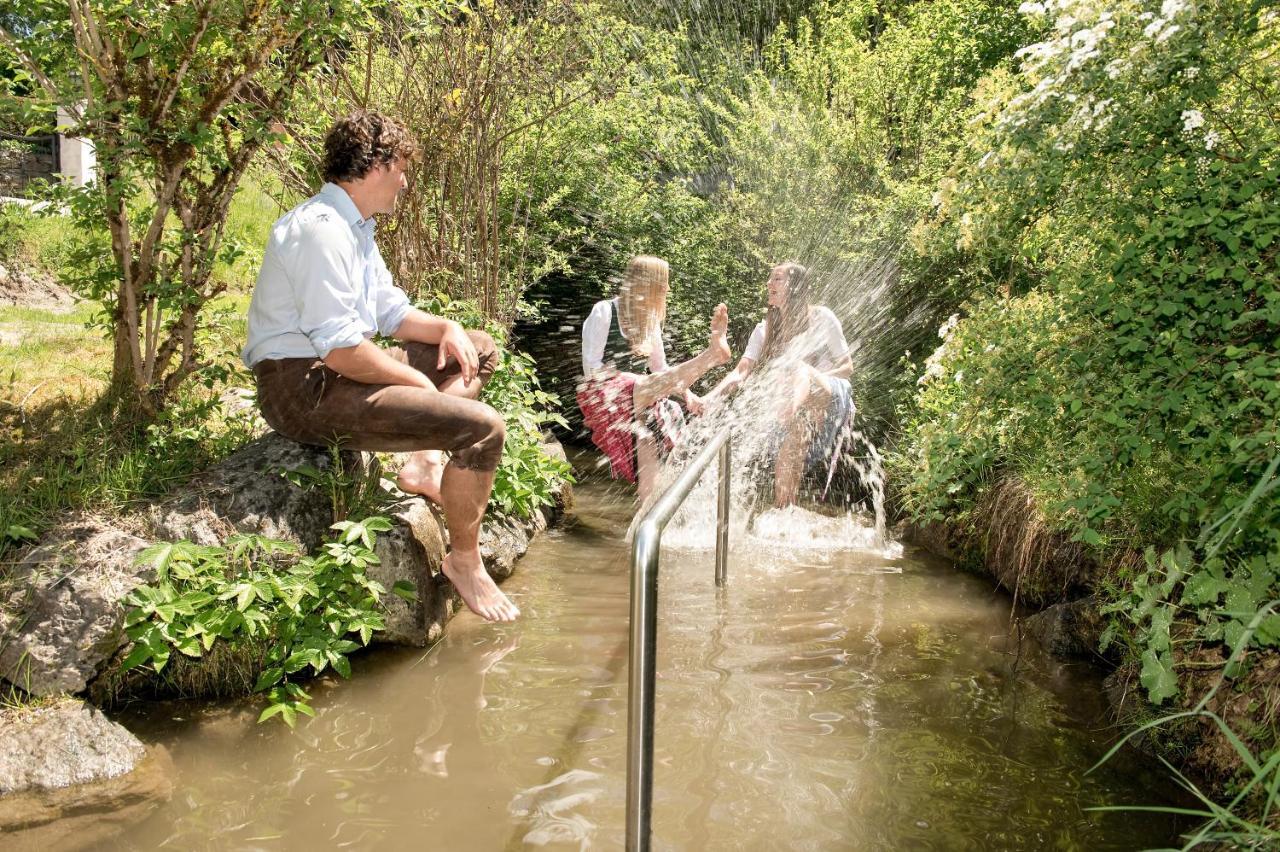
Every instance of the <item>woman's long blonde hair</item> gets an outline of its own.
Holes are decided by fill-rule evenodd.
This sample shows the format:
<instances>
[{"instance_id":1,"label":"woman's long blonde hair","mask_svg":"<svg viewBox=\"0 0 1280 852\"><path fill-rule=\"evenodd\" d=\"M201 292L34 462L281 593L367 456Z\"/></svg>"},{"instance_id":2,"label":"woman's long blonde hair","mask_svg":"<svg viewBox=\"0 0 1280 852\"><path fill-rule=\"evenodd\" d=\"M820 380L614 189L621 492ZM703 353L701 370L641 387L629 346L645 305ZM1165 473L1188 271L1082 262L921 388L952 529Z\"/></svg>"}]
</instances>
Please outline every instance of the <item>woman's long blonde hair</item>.
<instances>
[{"instance_id":1,"label":"woman's long blonde hair","mask_svg":"<svg viewBox=\"0 0 1280 852\"><path fill-rule=\"evenodd\" d=\"M665 260L652 255L637 255L629 261L619 292L618 303L619 324L623 334L627 337L632 353L642 357L649 357L665 317L667 296L669 284L669 266Z\"/></svg>"}]
</instances>

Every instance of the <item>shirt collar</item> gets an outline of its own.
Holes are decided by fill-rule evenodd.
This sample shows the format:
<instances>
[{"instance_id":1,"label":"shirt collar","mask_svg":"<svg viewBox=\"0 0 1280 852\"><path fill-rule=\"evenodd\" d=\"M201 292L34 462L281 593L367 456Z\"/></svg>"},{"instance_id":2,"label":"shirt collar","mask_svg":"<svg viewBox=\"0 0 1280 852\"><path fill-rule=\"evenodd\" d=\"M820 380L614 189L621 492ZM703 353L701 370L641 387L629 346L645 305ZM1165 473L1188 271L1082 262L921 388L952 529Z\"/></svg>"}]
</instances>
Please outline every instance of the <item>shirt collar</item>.
<instances>
[{"instance_id":1,"label":"shirt collar","mask_svg":"<svg viewBox=\"0 0 1280 852\"><path fill-rule=\"evenodd\" d=\"M363 228L372 232L374 224L372 216L367 219L361 216L359 210L349 195L343 188L332 182L326 182L322 187L319 193L321 197L338 211L345 221L354 228Z\"/></svg>"}]
</instances>

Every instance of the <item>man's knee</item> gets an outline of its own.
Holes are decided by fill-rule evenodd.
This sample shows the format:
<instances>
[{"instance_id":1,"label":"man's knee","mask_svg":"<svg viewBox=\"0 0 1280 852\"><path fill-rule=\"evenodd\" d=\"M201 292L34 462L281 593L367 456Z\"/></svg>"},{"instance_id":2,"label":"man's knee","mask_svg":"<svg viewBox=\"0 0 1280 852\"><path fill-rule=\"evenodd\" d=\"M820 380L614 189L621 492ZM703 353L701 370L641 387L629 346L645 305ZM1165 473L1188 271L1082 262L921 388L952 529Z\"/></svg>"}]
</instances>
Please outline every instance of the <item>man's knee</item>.
<instances>
[{"instance_id":1,"label":"man's knee","mask_svg":"<svg viewBox=\"0 0 1280 852\"><path fill-rule=\"evenodd\" d=\"M477 409L473 419L473 427L469 432L475 439L468 447L454 453L454 460L460 467L488 471L495 470L500 462L506 433L506 424L501 415L490 406L485 405Z\"/></svg>"}]
</instances>

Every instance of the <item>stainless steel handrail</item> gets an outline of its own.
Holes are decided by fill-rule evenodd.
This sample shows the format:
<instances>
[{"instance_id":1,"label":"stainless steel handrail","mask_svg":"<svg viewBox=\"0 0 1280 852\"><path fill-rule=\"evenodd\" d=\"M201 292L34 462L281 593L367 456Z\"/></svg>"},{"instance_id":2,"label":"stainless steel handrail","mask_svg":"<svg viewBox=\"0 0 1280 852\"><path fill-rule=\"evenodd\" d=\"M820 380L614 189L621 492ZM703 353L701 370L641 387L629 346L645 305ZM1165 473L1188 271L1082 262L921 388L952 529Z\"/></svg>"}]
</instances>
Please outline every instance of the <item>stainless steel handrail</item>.
<instances>
[{"instance_id":1,"label":"stainless steel handrail","mask_svg":"<svg viewBox=\"0 0 1280 852\"><path fill-rule=\"evenodd\" d=\"M718 587L724 584L727 571L729 506L730 500L730 430L726 426L714 436L670 488L657 499L636 527L632 550L629 674L626 843L627 850L647 852L649 848L653 785L653 748L655 693L658 572L662 533L673 515L682 504L714 457L719 457L715 583Z\"/></svg>"}]
</instances>

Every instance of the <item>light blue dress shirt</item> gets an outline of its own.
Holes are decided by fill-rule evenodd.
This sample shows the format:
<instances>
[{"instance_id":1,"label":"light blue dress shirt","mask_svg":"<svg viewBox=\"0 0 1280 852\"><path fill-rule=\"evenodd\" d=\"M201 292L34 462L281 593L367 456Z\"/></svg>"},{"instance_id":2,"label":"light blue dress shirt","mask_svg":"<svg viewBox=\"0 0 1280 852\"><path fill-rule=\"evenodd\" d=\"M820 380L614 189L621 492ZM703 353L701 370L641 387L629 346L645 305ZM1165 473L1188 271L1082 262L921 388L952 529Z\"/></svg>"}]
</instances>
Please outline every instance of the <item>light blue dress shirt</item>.
<instances>
[{"instance_id":1,"label":"light blue dress shirt","mask_svg":"<svg viewBox=\"0 0 1280 852\"><path fill-rule=\"evenodd\" d=\"M248 312L248 341L240 356L247 367L268 359L297 358L323 358L335 349L353 346L375 334L393 335L411 308L407 295L392 283L391 275L375 243L373 218L364 219L348 194L334 183L326 183L319 193L284 215L273 225Z\"/></svg>"}]
</instances>

